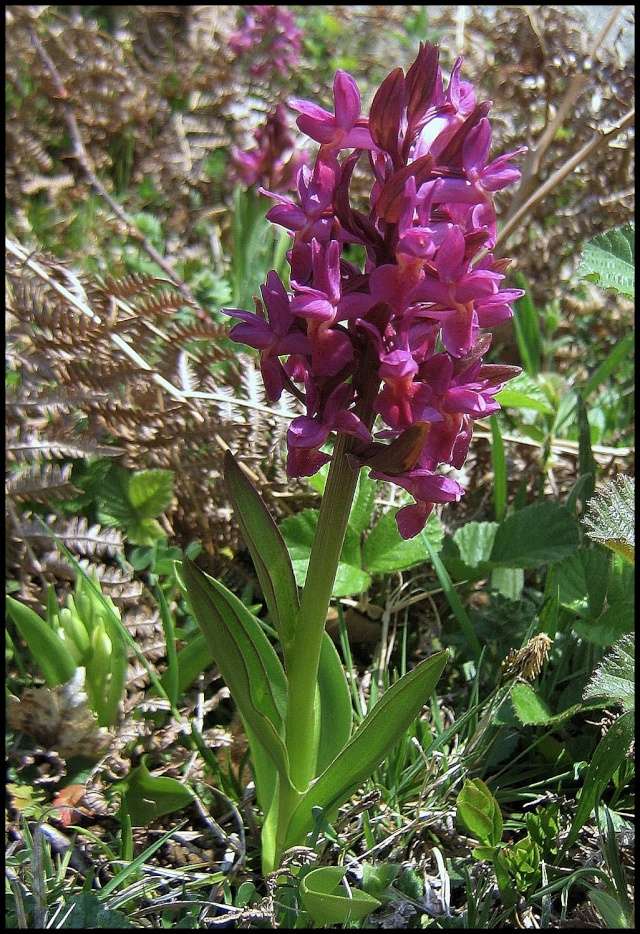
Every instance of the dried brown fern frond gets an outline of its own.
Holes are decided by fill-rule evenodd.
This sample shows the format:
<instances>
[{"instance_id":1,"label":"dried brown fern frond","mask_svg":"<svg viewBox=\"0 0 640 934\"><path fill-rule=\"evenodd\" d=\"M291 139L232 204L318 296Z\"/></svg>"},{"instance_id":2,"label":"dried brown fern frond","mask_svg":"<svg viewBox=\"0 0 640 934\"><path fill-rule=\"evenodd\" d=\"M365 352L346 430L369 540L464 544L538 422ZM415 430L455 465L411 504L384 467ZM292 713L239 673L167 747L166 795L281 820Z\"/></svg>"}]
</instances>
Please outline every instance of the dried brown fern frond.
<instances>
[{"instance_id":1,"label":"dried brown fern frond","mask_svg":"<svg viewBox=\"0 0 640 934\"><path fill-rule=\"evenodd\" d=\"M6 494L20 500L26 500L45 503L51 500L75 495L80 492L71 481L72 464L66 464L59 466L54 464L46 463L28 467L7 478L6 485Z\"/></svg>"},{"instance_id":2,"label":"dried brown fern frond","mask_svg":"<svg viewBox=\"0 0 640 934\"><path fill-rule=\"evenodd\" d=\"M249 457L264 477L279 486L286 482L282 452L287 421L267 405L253 357L239 354L225 338L226 329L213 322L191 319L183 298L156 277L132 276L98 281L75 273L42 254L19 261L27 252L17 249L7 257L10 319L8 333L9 367L21 377L8 398L7 459L12 472L47 461L60 467L78 458L111 456L130 469L167 468L174 471L175 504L167 515L179 544L200 539L212 555L230 544L233 549L239 542L221 479L221 458L227 445ZM180 319L158 326L158 315L170 306L183 308ZM64 353L47 353L59 334L64 321ZM29 539L32 548L42 548L41 538Z\"/></svg>"}]
</instances>

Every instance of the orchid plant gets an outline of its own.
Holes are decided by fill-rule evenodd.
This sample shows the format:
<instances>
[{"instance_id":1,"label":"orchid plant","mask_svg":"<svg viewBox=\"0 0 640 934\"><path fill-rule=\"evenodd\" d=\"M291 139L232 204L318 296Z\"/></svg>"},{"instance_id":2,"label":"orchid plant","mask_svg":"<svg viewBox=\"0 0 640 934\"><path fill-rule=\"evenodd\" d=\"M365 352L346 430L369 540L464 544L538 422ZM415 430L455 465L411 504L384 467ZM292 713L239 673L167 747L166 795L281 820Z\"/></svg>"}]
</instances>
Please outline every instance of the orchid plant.
<instances>
[{"instance_id":1,"label":"orchid plant","mask_svg":"<svg viewBox=\"0 0 640 934\"><path fill-rule=\"evenodd\" d=\"M279 657L257 619L230 591L185 560L182 573L190 604L242 717L251 750L258 801L263 810L263 869L277 869L287 848L304 843L321 812L329 822L356 787L369 776L417 716L445 667L446 651L430 657L394 683L353 731L348 684L337 652L324 627L359 470L402 487L414 500L396 513L399 532L406 539L420 533L435 505L460 500L464 489L438 467L461 468L469 449L473 420L499 410L495 395L520 369L482 362L492 340L486 330L508 319L521 290L501 287L509 261L491 255L497 232L493 194L521 177L511 160L524 149L491 159L490 102L477 102L473 87L461 78L461 58L455 63L445 90L436 46L423 45L406 75L400 67L391 72L375 94L368 118L362 114L360 93L353 78L341 70L335 75L333 113L307 101L293 100L299 129L319 145L314 166L303 165L297 175L297 199L261 189L276 202L266 216L290 233L290 293L274 270L268 275L254 312L230 308L226 313L239 320L230 337L259 350L266 395L275 402L286 391L304 404L305 414L293 419L288 430L288 475L307 478L331 462L304 588L297 590L288 551L271 515L231 453L226 456L225 473L230 497L256 569L282 652ZM353 174L368 170L371 183L368 206L357 205L349 190ZM353 261L354 244L365 257L361 267Z\"/></svg>"}]
</instances>

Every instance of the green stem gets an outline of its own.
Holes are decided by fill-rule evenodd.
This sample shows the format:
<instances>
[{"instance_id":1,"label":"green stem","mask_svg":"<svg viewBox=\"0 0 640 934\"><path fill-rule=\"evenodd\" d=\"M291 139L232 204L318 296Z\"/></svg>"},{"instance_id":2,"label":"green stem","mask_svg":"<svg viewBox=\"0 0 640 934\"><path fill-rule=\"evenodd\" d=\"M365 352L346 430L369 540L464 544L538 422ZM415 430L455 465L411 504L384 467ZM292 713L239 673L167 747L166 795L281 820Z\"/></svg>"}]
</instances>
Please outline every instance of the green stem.
<instances>
[{"instance_id":1,"label":"green stem","mask_svg":"<svg viewBox=\"0 0 640 934\"><path fill-rule=\"evenodd\" d=\"M297 788L304 790L314 776L316 749L315 723L316 685L321 644L336 574L358 476L358 470L350 465L346 456L350 439L340 435L336 444L322 501L305 584L302 596L296 631L288 666L289 697L286 735L292 781Z\"/></svg>"}]
</instances>

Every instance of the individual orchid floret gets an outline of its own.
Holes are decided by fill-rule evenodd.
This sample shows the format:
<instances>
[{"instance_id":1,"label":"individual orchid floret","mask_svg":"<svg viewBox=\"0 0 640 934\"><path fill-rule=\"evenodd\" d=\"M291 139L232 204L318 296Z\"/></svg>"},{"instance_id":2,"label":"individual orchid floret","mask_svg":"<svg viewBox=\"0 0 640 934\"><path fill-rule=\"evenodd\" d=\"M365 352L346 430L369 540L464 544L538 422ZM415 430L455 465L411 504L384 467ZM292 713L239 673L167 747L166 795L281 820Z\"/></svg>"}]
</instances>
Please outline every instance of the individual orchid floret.
<instances>
[{"instance_id":1,"label":"individual orchid floret","mask_svg":"<svg viewBox=\"0 0 640 934\"><path fill-rule=\"evenodd\" d=\"M360 94L355 80L346 72L338 70L335 77L333 86L334 106L334 115L314 103L296 99L290 100L290 106L302 114L297 120L298 127L308 136L329 149L341 150L347 148L371 149L374 145L365 119L360 119L361 101Z\"/></svg>"},{"instance_id":2,"label":"individual orchid floret","mask_svg":"<svg viewBox=\"0 0 640 934\"><path fill-rule=\"evenodd\" d=\"M268 316L268 321L263 315L263 308L261 302L256 302L258 313L254 314L237 309L226 309L224 313L240 319L242 323L234 326L229 334L231 339L260 350L260 360L261 370L268 397L273 401L278 401L288 378L278 357L293 354L307 354L310 350L309 338L297 326L296 320L290 309L290 300L278 275L273 271L268 274L266 285L261 288L262 297Z\"/></svg>"},{"instance_id":3,"label":"individual orchid floret","mask_svg":"<svg viewBox=\"0 0 640 934\"><path fill-rule=\"evenodd\" d=\"M334 430L352 436L367 444L371 439L370 432L361 420L350 407L354 397L353 386L344 383L337 386L326 399L320 409L318 395L311 377L307 374L305 381L307 410L309 414L294 419L289 427L287 437L289 452L287 466L288 475L292 477L308 476L313 474L331 458L320 450Z\"/></svg>"}]
</instances>

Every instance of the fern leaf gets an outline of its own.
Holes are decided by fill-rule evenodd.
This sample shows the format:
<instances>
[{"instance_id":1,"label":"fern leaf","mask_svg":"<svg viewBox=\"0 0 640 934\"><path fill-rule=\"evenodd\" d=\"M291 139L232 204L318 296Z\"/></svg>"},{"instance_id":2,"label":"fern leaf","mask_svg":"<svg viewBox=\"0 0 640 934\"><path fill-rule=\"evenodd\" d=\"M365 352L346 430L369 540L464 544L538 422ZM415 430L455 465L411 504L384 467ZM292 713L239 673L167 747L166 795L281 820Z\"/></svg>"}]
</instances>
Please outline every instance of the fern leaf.
<instances>
[{"instance_id":1,"label":"fern leaf","mask_svg":"<svg viewBox=\"0 0 640 934\"><path fill-rule=\"evenodd\" d=\"M80 490L73 486L70 478L73 469L71 464L60 466L48 463L26 468L14 476L8 478L6 482L6 490L7 494L19 499L33 500L39 502L46 502L53 498L62 498L78 494Z\"/></svg>"}]
</instances>

